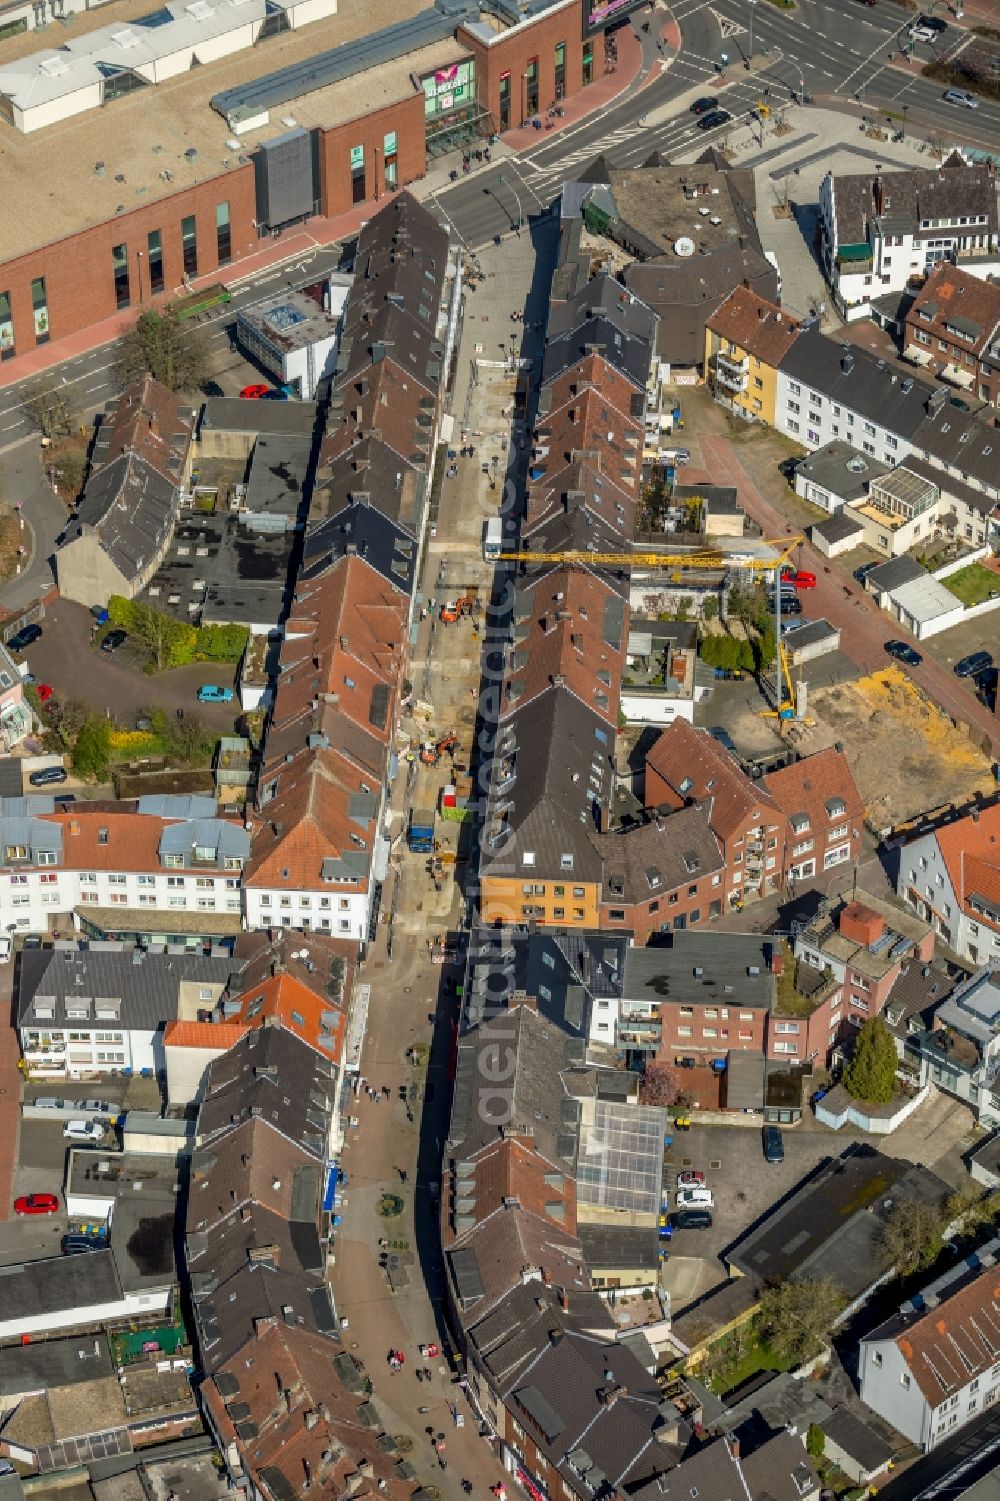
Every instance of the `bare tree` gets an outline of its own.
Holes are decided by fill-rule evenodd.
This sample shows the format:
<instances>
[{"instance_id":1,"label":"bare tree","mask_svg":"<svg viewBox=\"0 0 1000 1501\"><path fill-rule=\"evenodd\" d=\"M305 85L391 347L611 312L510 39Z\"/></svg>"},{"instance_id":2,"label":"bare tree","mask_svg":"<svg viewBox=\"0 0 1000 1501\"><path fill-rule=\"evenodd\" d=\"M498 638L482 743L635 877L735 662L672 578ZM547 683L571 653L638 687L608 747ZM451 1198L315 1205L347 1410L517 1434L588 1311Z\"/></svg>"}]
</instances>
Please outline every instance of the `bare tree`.
<instances>
[{"instance_id":1,"label":"bare tree","mask_svg":"<svg viewBox=\"0 0 1000 1501\"><path fill-rule=\"evenodd\" d=\"M25 388L21 401L22 410L26 416L46 439L71 434L78 424L79 416L70 385L56 380L53 375L40 375L30 382Z\"/></svg>"},{"instance_id":2,"label":"bare tree","mask_svg":"<svg viewBox=\"0 0 1000 1501\"><path fill-rule=\"evenodd\" d=\"M677 1103L681 1093L681 1084L679 1072L668 1064L655 1059L646 1064L640 1083L640 1098L644 1104L655 1106L668 1107Z\"/></svg>"}]
</instances>

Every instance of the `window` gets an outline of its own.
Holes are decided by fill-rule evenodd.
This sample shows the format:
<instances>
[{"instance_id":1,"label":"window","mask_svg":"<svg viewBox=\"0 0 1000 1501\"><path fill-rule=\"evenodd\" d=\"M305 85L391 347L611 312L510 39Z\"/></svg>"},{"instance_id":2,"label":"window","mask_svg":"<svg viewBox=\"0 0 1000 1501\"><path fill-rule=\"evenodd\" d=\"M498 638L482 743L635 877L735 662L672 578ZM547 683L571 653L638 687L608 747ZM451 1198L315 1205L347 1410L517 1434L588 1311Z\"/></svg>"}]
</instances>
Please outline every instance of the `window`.
<instances>
[{"instance_id":1,"label":"window","mask_svg":"<svg viewBox=\"0 0 1000 1501\"><path fill-rule=\"evenodd\" d=\"M15 352L14 341L14 333L9 292L1 292L0 297L0 360L6 360L14 357Z\"/></svg>"},{"instance_id":2,"label":"window","mask_svg":"<svg viewBox=\"0 0 1000 1501\"><path fill-rule=\"evenodd\" d=\"M130 297L127 244L123 243L113 247L112 254L115 298L117 310L126 309L130 304Z\"/></svg>"},{"instance_id":3,"label":"window","mask_svg":"<svg viewBox=\"0 0 1000 1501\"><path fill-rule=\"evenodd\" d=\"M183 270L189 276L196 276L198 271L197 246L197 231L196 218L193 214L182 219L181 224L181 231Z\"/></svg>"},{"instance_id":4,"label":"window","mask_svg":"<svg viewBox=\"0 0 1000 1501\"><path fill-rule=\"evenodd\" d=\"M555 97L556 101L562 100L565 94L566 42L560 42L555 45L554 52L554 63Z\"/></svg>"},{"instance_id":5,"label":"window","mask_svg":"<svg viewBox=\"0 0 1000 1501\"><path fill-rule=\"evenodd\" d=\"M364 201L366 194L365 171L365 153L363 144L350 148L350 165L352 202L356 204Z\"/></svg>"},{"instance_id":6,"label":"window","mask_svg":"<svg viewBox=\"0 0 1000 1501\"><path fill-rule=\"evenodd\" d=\"M386 191L394 190L398 185L398 171L397 134L395 130L384 134L383 146L384 186Z\"/></svg>"},{"instance_id":7,"label":"window","mask_svg":"<svg viewBox=\"0 0 1000 1501\"><path fill-rule=\"evenodd\" d=\"M215 214L218 264L223 266L229 263L232 257L231 246L231 230L230 207L229 202L225 201L216 206Z\"/></svg>"},{"instance_id":8,"label":"window","mask_svg":"<svg viewBox=\"0 0 1000 1501\"><path fill-rule=\"evenodd\" d=\"M900 1380L901 1384L905 1389L909 1390L911 1386L911 1379L909 1373L903 1371L900 1376Z\"/></svg>"},{"instance_id":9,"label":"window","mask_svg":"<svg viewBox=\"0 0 1000 1501\"><path fill-rule=\"evenodd\" d=\"M41 345L48 342L49 336L49 325L45 284L45 279L40 277L33 280L31 284L31 290L34 328L36 344Z\"/></svg>"},{"instance_id":10,"label":"window","mask_svg":"<svg viewBox=\"0 0 1000 1501\"><path fill-rule=\"evenodd\" d=\"M787 424L788 430L796 435L799 431L799 423L791 419L788 419Z\"/></svg>"},{"instance_id":11,"label":"window","mask_svg":"<svg viewBox=\"0 0 1000 1501\"><path fill-rule=\"evenodd\" d=\"M165 284L162 253L162 235L160 230L149 231L147 242L148 262L151 296L163 292Z\"/></svg>"},{"instance_id":12,"label":"window","mask_svg":"<svg viewBox=\"0 0 1000 1501\"><path fill-rule=\"evenodd\" d=\"M528 61L524 77L525 89L526 116L531 117L537 113L539 104L538 60L536 56Z\"/></svg>"}]
</instances>

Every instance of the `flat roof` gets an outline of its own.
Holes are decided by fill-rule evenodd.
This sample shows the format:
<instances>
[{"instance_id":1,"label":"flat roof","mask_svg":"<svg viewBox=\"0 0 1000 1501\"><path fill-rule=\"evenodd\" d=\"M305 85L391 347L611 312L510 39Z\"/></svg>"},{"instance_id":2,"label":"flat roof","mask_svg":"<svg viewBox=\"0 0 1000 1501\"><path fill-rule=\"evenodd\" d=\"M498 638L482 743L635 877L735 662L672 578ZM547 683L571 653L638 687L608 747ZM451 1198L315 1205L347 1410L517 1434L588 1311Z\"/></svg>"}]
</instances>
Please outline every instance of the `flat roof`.
<instances>
[{"instance_id":1,"label":"flat roof","mask_svg":"<svg viewBox=\"0 0 1000 1501\"><path fill-rule=\"evenodd\" d=\"M243 83L250 77L282 68L391 24L396 24L426 8L426 0L341 0L337 15L273 37L249 51L193 69L156 85L153 109L146 89L137 89L108 105L26 135L0 121L0 178L4 186L3 259L7 260L101 222L166 197L247 163L253 146L288 131L290 114L304 128L339 123L342 99L350 117L383 104L380 78L365 74L363 90L349 83L311 93L302 100L289 100L265 127L247 132L233 148L230 126L208 103L212 95ZM78 15L58 36L62 42L109 23L129 23L155 10L155 0L113 0L112 4ZM10 57L39 50L38 34L4 43L4 62ZM422 66L416 53L408 59L408 67ZM452 41L450 52L458 58L464 50ZM94 169L98 162L105 164L100 176Z\"/></svg>"}]
</instances>

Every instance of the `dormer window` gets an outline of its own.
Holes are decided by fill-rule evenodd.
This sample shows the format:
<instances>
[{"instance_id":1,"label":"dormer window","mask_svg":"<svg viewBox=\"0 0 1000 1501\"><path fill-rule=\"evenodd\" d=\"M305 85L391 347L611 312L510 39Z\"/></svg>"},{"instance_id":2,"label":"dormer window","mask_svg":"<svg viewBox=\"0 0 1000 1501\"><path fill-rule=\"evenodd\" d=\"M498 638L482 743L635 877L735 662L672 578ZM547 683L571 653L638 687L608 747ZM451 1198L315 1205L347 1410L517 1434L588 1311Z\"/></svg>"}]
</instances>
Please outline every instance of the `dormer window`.
<instances>
[{"instance_id":1,"label":"dormer window","mask_svg":"<svg viewBox=\"0 0 1000 1501\"><path fill-rule=\"evenodd\" d=\"M808 831L810 827L810 819L807 813L799 813L792 816L790 821L792 830L795 835L801 835Z\"/></svg>"},{"instance_id":2,"label":"dormer window","mask_svg":"<svg viewBox=\"0 0 1000 1501\"><path fill-rule=\"evenodd\" d=\"M847 810L845 801L839 797L828 800L825 806L828 817L832 820L844 816Z\"/></svg>"}]
</instances>

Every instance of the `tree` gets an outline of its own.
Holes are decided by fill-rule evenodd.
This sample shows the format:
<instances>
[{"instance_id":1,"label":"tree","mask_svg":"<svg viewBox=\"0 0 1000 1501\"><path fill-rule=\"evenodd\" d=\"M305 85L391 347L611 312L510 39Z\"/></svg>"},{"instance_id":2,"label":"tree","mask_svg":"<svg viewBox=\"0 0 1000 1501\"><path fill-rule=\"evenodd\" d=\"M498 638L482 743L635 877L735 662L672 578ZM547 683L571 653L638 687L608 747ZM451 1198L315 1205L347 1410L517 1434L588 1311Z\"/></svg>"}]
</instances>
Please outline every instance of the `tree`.
<instances>
[{"instance_id":1,"label":"tree","mask_svg":"<svg viewBox=\"0 0 1000 1501\"><path fill-rule=\"evenodd\" d=\"M75 500L82 489L87 470L87 458L84 448L76 444L63 446L50 457L49 464L50 473L53 482L67 500Z\"/></svg>"},{"instance_id":2,"label":"tree","mask_svg":"<svg viewBox=\"0 0 1000 1501\"><path fill-rule=\"evenodd\" d=\"M141 314L136 323L122 335L119 346L119 362L121 379L127 383L148 373L171 391L195 390L208 378L209 352L204 332L197 326L183 322L172 308L168 307L161 311L149 310Z\"/></svg>"},{"instance_id":3,"label":"tree","mask_svg":"<svg viewBox=\"0 0 1000 1501\"><path fill-rule=\"evenodd\" d=\"M183 665L193 660L197 635L195 627L157 610L137 600L129 600L113 594L108 601L109 618L114 625L123 627L147 648L157 670Z\"/></svg>"},{"instance_id":4,"label":"tree","mask_svg":"<svg viewBox=\"0 0 1000 1501\"><path fill-rule=\"evenodd\" d=\"M691 596L681 596L677 603L675 611L675 619L681 622L689 621L693 605L693 600Z\"/></svg>"},{"instance_id":5,"label":"tree","mask_svg":"<svg viewBox=\"0 0 1000 1501\"><path fill-rule=\"evenodd\" d=\"M93 711L83 699L73 697L67 699L57 694L45 707L47 726L45 736L46 748L54 753L65 753L73 749L84 724Z\"/></svg>"},{"instance_id":6,"label":"tree","mask_svg":"<svg viewBox=\"0 0 1000 1501\"><path fill-rule=\"evenodd\" d=\"M701 611L703 620L709 622L718 618L719 614L719 605L717 597L711 594L706 596L703 602Z\"/></svg>"},{"instance_id":7,"label":"tree","mask_svg":"<svg viewBox=\"0 0 1000 1501\"><path fill-rule=\"evenodd\" d=\"M880 1239L880 1248L887 1262L902 1275L930 1266L937 1258L943 1247L943 1219L941 1209L925 1202L904 1197L894 1205L884 1225Z\"/></svg>"},{"instance_id":8,"label":"tree","mask_svg":"<svg viewBox=\"0 0 1000 1501\"><path fill-rule=\"evenodd\" d=\"M92 776L101 781L107 774L110 753L110 722L93 713L88 716L81 728L73 750L73 768L82 777Z\"/></svg>"},{"instance_id":9,"label":"tree","mask_svg":"<svg viewBox=\"0 0 1000 1501\"><path fill-rule=\"evenodd\" d=\"M640 1083L640 1098L645 1105L669 1107L677 1103L681 1093L681 1082L678 1070L665 1063L654 1059L646 1064Z\"/></svg>"},{"instance_id":10,"label":"tree","mask_svg":"<svg viewBox=\"0 0 1000 1501\"><path fill-rule=\"evenodd\" d=\"M775 633L772 624L768 625L753 644L754 669L758 674L767 670L774 662L777 654Z\"/></svg>"},{"instance_id":11,"label":"tree","mask_svg":"<svg viewBox=\"0 0 1000 1501\"><path fill-rule=\"evenodd\" d=\"M880 1016L867 1019L855 1040L852 1056L844 1071L843 1084L847 1091L856 1099L870 1103L887 1103L891 1101L895 1088L895 1078L898 1060L894 1038Z\"/></svg>"},{"instance_id":12,"label":"tree","mask_svg":"<svg viewBox=\"0 0 1000 1501\"><path fill-rule=\"evenodd\" d=\"M815 1459L822 1459L825 1449L825 1434L822 1428L816 1423L810 1423L807 1430L806 1443L807 1452Z\"/></svg>"},{"instance_id":13,"label":"tree","mask_svg":"<svg viewBox=\"0 0 1000 1501\"><path fill-rule=\"evenodd\" d=\"M79 418L72 392L73 388L67 383L57 381L52 375L41 375L28 383L21 398L21 407L26 417L37 427L43 438L50 439L75 432Z\"/></svg>"},{"instance_id":14,"label":"tree","mask_svg":"<svg viewBox=\"0 0 1000 1501\"><path fill-rule=\"evenodd\" d=\"M760 1329L776 1355L790 1365L798 1365L817 1353L845 1305L846 1299L838 1286L829 1279L781 1282L766 1288L761 1298L758 1319Z\"/></svg>"}]
</instances>

